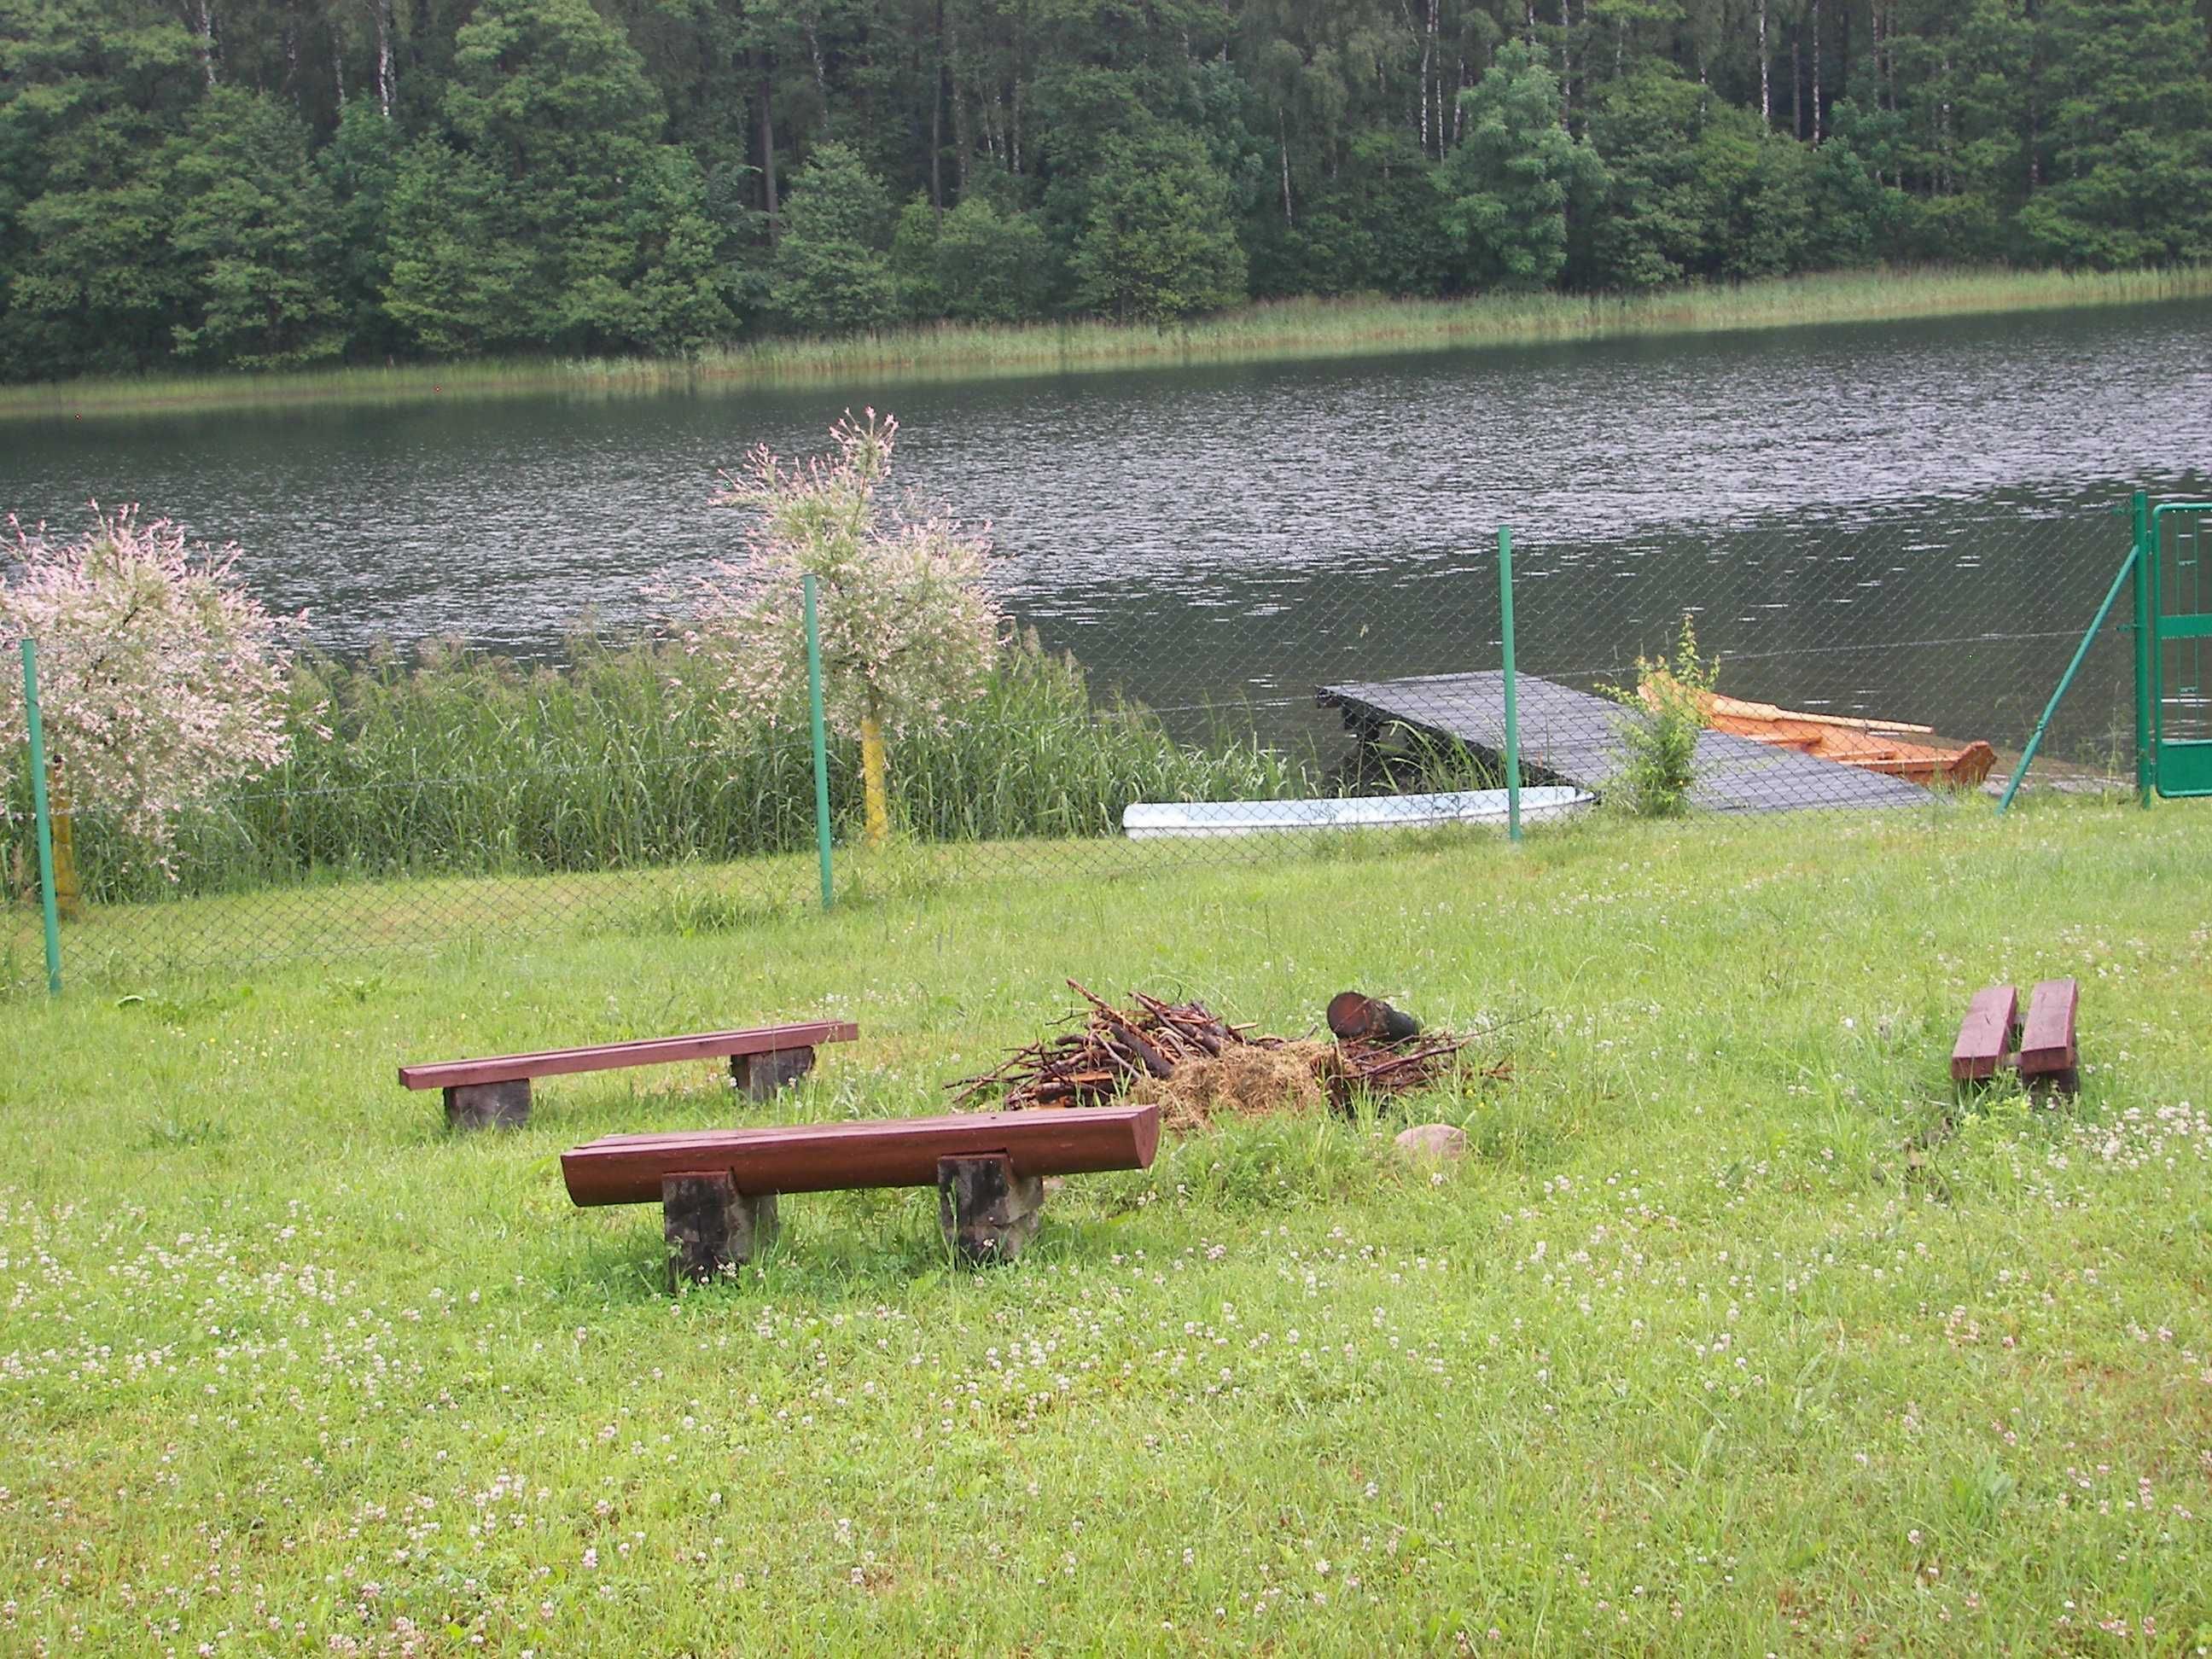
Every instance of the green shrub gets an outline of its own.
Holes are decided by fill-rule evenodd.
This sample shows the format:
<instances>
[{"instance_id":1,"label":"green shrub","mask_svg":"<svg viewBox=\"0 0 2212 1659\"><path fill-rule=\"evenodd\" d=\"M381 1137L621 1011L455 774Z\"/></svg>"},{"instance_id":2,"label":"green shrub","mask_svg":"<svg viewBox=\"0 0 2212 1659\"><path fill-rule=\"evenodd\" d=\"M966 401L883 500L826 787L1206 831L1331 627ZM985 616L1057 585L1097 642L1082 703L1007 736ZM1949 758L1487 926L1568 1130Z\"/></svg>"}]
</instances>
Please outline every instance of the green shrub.
<instances>
[{"instance_id":1,"label":"green shrub","mask_svg":"<svg viewBox=\"0 0 2212 1659\"><path fill-rule=\"evenodd\" d=\"M1609 800L1634 817L1671 817L1686 814L1696 775L1696 749L1705 724L1705 703L1717 681L1717 664L1699 659L1692 617L1685 612L1673 659L1637 658L1637 686L1608 685L1599 688L1626 710L1618 723L1624 750L1624 764L1607 788Z\"/></svg>"}]
</instances>

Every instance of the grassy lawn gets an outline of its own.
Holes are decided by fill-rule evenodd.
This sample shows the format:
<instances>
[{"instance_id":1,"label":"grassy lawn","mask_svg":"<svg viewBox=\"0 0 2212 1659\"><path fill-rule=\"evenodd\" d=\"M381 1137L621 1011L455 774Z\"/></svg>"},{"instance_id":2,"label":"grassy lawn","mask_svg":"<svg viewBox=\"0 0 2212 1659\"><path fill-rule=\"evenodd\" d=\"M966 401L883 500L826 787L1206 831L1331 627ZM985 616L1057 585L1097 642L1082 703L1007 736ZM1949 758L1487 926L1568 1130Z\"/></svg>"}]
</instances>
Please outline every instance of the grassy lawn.
<instances>
[{"instance_id":1,"label":"grassy lawn","mask_svg":"<svg viewBox=\"0 0 2212 1659\"><path fill-rule=\"evenodd\" d=\"M0 1005L0 1649L10 1652L615 1653L1293 1651L2202 1651L2212 1615L2212 811L2065 802L1889 819L1577 825L1528 842L1437 841L1400 856L946 887L787 914L283 969ZM599 1133L745 1120L708 1063L550 1082L526 1132L456 1140L394 1063L825 1012L863 1028L769 1116L904 1115L1066 1008L1064 979L1184 996L1289 1033L1349 984L1440 1023L1497 1028L1478 1050L1511 1072L1403 1105L1468 1129L1473 1153L1446 1170L1402 1164L1387 1120L1261 1119L1170 1146L1149 1174L1071 1179L1021 1263L980 1274L947 1266L927 1191L791 1198L778 1248L735 1282L667 1297L656 1209L573 1210L556 1155ZM1966 996L1982 983L2080 975L2087 1077L2078 1103L2035 1105L2007 1089L1956 1108L1944 1064Z\"/></svg>"}]
</instances>

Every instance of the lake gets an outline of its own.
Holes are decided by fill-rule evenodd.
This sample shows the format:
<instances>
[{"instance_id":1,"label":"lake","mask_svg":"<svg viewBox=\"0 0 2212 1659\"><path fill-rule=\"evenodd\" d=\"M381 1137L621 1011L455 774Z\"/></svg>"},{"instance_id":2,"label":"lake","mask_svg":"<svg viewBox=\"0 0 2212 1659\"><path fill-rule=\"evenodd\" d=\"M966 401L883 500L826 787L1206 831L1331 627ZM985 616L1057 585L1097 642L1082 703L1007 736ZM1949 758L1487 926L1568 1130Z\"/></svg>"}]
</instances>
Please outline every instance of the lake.
<instances>
[{"instance_id":1,"label":"lake","mask_svg":"<svg viewBox=\"0 0 2212 1659\"><path fill-rule=\"evenodd\" d=\"M872 401L899 416L902 482L992 526L1007 609L1112 683L1194 725L1250 709L1270 735L1321 732L1310 692L1323 680L1497 665L1496 528L1515 531L1522 670L1588 684L1666 645L1686 608L1736 694L1930 722L1954 734L2019 742L2126 549L2126 525L2108 513L2132 489L2191 495L2212 485L2212 305L2191 304L1336 361L899 386L507 398L0 425L0 508L72 527L88 499L142 504L246 550L240 568L272 605L307 610L315 639L339 652L438 635L537 656L586 615L617 628L650 617L647 584L699 571L738 545L738 515L705 506L717 471L761 442L784 453L813 447L842 408ZM2094 748L2124 714L2124 648L2096 657L2065 736Z\"/></svg>"}]
</instances>

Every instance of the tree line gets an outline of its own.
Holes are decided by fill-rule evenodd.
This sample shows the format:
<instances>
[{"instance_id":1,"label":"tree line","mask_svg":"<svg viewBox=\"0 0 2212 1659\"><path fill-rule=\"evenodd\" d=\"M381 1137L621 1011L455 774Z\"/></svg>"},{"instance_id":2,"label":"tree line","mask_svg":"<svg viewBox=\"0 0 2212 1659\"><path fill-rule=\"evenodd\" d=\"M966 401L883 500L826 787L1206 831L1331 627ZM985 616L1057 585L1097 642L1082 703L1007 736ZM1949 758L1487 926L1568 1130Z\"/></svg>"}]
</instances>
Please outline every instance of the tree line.
<instances>
[{"instance_id":1,"label":"tree line","mask_svg":"<svg viewBox=\"0 0 2212 1659\"><path fill-rule=\"evenodd\" d=\"M257 367L531 351L684 353L763 332L836 333L931 319L1012 321L1075 314L1166 321L1273 295L1644 289L1893 261L1972 261L2106 269L2212 258L2212 0L0 0L0 376L20 380L182 365Z\"/></svg>"}]
</instances>

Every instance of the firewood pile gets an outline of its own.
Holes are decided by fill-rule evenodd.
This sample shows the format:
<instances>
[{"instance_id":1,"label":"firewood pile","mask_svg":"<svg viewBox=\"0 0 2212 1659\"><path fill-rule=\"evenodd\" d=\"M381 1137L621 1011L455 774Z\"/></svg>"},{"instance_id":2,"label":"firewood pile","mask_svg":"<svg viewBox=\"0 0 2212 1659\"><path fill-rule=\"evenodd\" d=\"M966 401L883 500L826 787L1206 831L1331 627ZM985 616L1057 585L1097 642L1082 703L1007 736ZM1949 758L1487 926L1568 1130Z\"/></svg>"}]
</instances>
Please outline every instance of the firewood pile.
<instances>
[{"instance_id":1,"label":"firewood pile","mask_svg":"<svg viewBox=\"0 0 2212 1659\"><path fill-rule=\"evenodd\" d=\"M1177 1066L1197 1057L1218 1058L1231 1046L1282 1047L1282 1038L1249 1036L1249 1027L1231 1026L1196 1001L1176 1005L1139 993L1132 994L1133 1011L1116 1009L1072 979L1067 982L1089 1006L1083 1024L1017 1050L993 1072L955 1081L955 1107L995 1094L994 1108L1004 1110L1096 1104L1116 1098L1139 1078L1169 1079Z\"/></svg>"},{"instance_id":2,"label":"firewood pile","mask_svg":"<svg viewBox=\"0 0 2212 1659\"><path fill-rule=\"evenodd\" d=\"M974 1103L1006 1110L1093 1105L1133 1095L1174 1103L1196 1085L1199 1102L1233 1094L1243 1110L1318 1102L1323 1097L1340 1109L1359 1094L1396 1094L1425 1087L1454 1066L1471 1038L1443 1032L1394 1036L1380 1027L1331 1042L1289 1040L1226 1022L1199 1001L1176 1003L1133 991L1127 1008L1115 1006L1072 979L1068 985L1084 1000L1079 1024L1014 1051L1000 1067L949 1084L956 1108ZM1247 1079L1279 1103L1247 1098L1255 1090L1221 1087L1223 1077ZM1207 1113L1196 1108L1179 1115L1185 1122L1203 1121Z\"/></svg>"},{"instance_id":3,"label":"firewood pile","mask_svg":"<svg viewBox=\"0 0 2212 1659\"><path fill-rule=\"evenodd\" d=\"M1328 1052L1322 1079L1334 1104L1346 1107L1358 1092L1374 1096L1411 1092L1427 1085L1454 1067L1462 1051L1473 1037L1434 1032L1423 1040L1395 1047L1369 1039L1339 1039Z\"/></svg>"}]
</instances>

